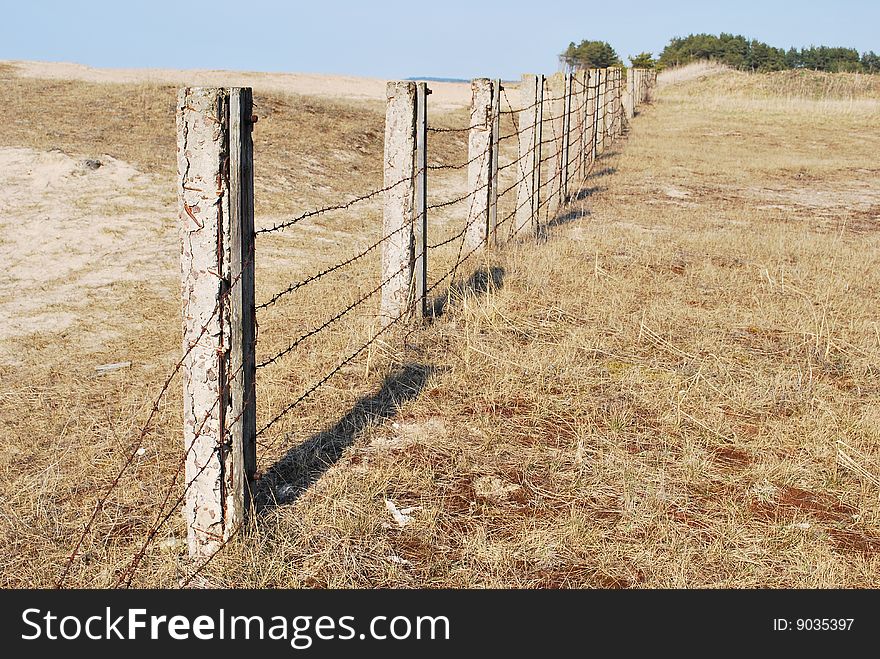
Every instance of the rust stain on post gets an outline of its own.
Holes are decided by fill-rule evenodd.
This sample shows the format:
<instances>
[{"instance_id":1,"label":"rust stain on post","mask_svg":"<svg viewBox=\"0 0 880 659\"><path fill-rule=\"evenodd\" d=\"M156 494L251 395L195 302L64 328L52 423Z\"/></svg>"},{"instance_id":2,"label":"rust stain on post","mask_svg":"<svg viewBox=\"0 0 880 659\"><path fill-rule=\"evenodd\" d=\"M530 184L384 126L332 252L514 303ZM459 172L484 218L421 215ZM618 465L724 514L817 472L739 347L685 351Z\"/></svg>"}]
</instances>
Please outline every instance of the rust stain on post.
<instances>
[{"instance_id":1,"label":"rust stain on post","mask_svg":"<svg viewBox=\"0 0 880 659\"><path fill-rule=\"evenodd\" d=\"M183 362L185 485L184 511L189 552L192 557L207 557L216 552L242 524L253 461L252 450L242 438L253 433L253 332L244 325L253 318L252 185L250 161L240 156L251 153L250 135L230 126L230 98L237 109L249 110L250 89L185 88L179 92L177 110L179 223L184 351L192 347ZM247 401L242 393L246 387L251 390ZM230 142L230 133L239 135Z\"/></svg>"}]
</instances>

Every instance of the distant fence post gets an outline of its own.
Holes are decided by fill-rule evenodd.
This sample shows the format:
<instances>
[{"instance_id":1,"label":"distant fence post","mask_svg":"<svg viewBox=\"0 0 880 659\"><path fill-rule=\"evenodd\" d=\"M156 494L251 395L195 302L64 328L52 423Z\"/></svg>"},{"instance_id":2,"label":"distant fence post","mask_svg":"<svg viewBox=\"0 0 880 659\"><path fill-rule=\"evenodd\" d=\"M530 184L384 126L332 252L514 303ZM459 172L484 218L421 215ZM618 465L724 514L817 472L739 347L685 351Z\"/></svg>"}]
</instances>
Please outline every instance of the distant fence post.
<instances>
[{"instance_id":1,"label":"distant fence post","mask_svg":"<svg viewBox=\"0 0 880 659\"><path fill-rule=\"evenodd\" d=\"M414 310L423 317L428 315L427 283L427 259L428 255L427 242L427 97L431 92L426 83L421 82L416 84L416 131L415 146L416 150L414 203L415 220L413 230L413 266Z\"/></svg>"},{"instance_id":2,"label":"distant fence post","mask_svg":"<svg viewBox=\"0 0 880 659\"><path fill-rule=\"evenodd\" d=\"M635 69L631 67L627 70L626 81L625 104L626 119L630 120L634 117L635 101L635 89L634 85L635 75Z\"/></svg>"},{"instance_id":3,"label":"distant fence post","mask_svg":"<svg viewBox=\"0 0 880 659\"><path fill-rule=\"evenodd\" d=\"M616 67L612 69L612 78L611 76L612 88L611 100L612 106L612 123L611 132L615 142L618 133L620 104L619 92L620 88L619 83L620 79L619 77L620 69Z\"/></svg>"},{"instance_id":4,"label":"distant fence post","mask_svg":"<svg viewBox=\"0 0 880 659\"><path fill-rule=\"evenodd\" d=\"M615 69L615 81L616 91L615 95L616 115L616 128L615 132L618 137L622 135L625 116L624 115L624 100L623 96L624 84L624 72L622 68Z\"/></svg>"},{"instance_id":5,"label":"distant fence post","mask_svg":"<svg viewBox=\"0 0 880 659\"><path fill-rule=\"evenodd\" d=\"M584 135L587 126L586 117L587 117L584 78L582 69L572 73L572 83L576 90L572 99L573 107L576 108L576 114L577 128L575 134L574 156L576 167L576 175L578 186L582 183L583 177L583 157Z\"/></svg>"},{"instance_id":6,"label":"distant fence post","mask_svg":"<svg viewBox=\"0 0 880 659\"><path fill-rule=\"evenodd\" d=\"M569 165L571 145L571 137L572 129L571 124L573 84L574 73L565 75L564 81L565 85L564 99L563 128L562 163L562 202L566 204L569 200Z\"/></svg>"},{"instance_id":7,"label":"distant fence post","mask_svg":"<svg viewBox=\"0 0 880 659\"><path fill-rule=\"evenodd\" d=\"M380 315L383 328L398 319L409 310L410 302L414 298L413 281L415 169L416 131L416 82L387 82L386 91L387 100L384 151L384 184L387 189L384 194L383 235L389 237L382 243L381 266L382 287L381 292Z\"/></svg>"},{"instance_id":8,"label":"distant fence post","mask_svg":"<svg viewBox=\"0 0 880 659\"><path fill-rule=\"evenodd\" d=\"M488 240L488 226L491 148L492 140L492 82L486 78L472 80L472 98L468 136L468 161L467 176L468 186L471 196L468 202L468 212L465 236L465 246L471 250L475 249Z\"/></svg>"},{"instance_id":9,"label":"distant fence post","mask_svg":"<svg viewBox=\"0 0 880 659\"><path fill-rule=\"evenodd\" d=\"M253 194L252 91L248 88L186 88L179 91L177 110L178 206L183 302L184 469L186 482L183 510L187 529L187 543L190 557L211 557L241 527L250 508L251 484L255 469L254 251Z\"/></svg>"},{"instance_id":10,"label":"distant fence post","mask_svg":"<svg viewBox=\"0 0 880 659\"><path fill-rule=\"evenodd\" d=\"M488 215L489 245L498 245L497 224L497 212L499 185L498 177L499 165L500 132L501 110L501 94L503 89L500 78L492 82L491 143L489 202Z\"/></svg>"},{"instance_id":11,"label":"distant fence post","mask_svg":"<svg viewBox=\"0 0 880 659\"><path fill-rule=\"evenodd\" d=\"M590 158L594 141L593 135L594 131L593 98L593 93L592 89L593 83L592 69L587 69L581 72L584 89L584 98L582 102L583 112L583 125L581 133L581 143L579 151L579 172L578 176L581 183L584 181L587 175L587 166L588 158Z\"/></svg>"},{"instance_id":12,"label":"distant fence post","mask_svg":"<svg viewBox=\"0 0 880 659\"><path fill-rule=\"evenodd\" d=\"M520 135L518 160L520 164L516 171L519 183L517 189L515 220L513 232L517 234L528 226L533 231L534 201L534 178L536 145L535 141L536 131L535 119L537 114L538 92L538 76L531 74L523 74L521 84L521 98L522 108L519 113L519 123L518 130Z\"/></svg>"},{"instance_id":13,"label":"distant fence post","mask_svg":"<svg viewBox=\"0 0 880 659\"><path fill-rule=\"evenodd\" d=\"M539 74L537 84L537 89L538 93L535 120L535 167L533 175L535 179L534 186L534 192L532 200L532 220L535 236L539 236L541 230L539 217L541 205L541 194L543 131L544 98L545 76Z\"/></svg>"},{"instance_id":14,"label":"distant fence post","mask_svg":"<svg viewBox=\"0 0 880 659\"><path fill-rule=\"evenodd\" d=\"M607 69L598 69L597 73L598 77L598 92L597 101L598 105L597 116L597 130L596 155L604 152L606 127L607 93Z\"/></svg>"},{"instance_id":15,"label":"distant fence post","mask_svg":"<svg viewBox=\"0 0 880 659\"><path fill-rule=\"evenodd\" d=\"M552 215L559 206L562 188L562 156L564 140L565 76L561 73L556 73L548 79L547 89L549 97L548 107L551 142L548 157L547 206L548 214Z\"/></svg>"}]
</instances>

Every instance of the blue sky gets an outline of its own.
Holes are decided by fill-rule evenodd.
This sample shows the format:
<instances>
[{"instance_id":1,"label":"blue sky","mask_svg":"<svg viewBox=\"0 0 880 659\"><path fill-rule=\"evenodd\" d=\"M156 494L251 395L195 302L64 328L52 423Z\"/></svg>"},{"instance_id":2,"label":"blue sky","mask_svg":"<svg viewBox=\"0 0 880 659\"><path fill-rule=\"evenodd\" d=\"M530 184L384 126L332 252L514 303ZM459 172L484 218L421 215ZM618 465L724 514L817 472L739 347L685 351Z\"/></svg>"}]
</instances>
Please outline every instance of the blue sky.
<instances>
[{"instance_id":1,"label":"blue sky","mask_svg":"<svg viewBox=\"0 0 880 659\"><path fill-rule=\"evenodd\" d=\"M753 0L722 2L688 0L603 2L557 0L507 1L416 0L398 1L311 0L307 2L200 0L106 1L0 0L0 59L67 61L105 67L211 68L241 70L333 73L392 78L423 76L516 78L523 72L555 71L558 55L570 42L588 38L609 41L623 57L646 50L658 53L670 37L695 32L734 32L784 47L817 44L848 46L880 52L880 0L803 0L792 2Z\"/></svg>"}]
</instances>

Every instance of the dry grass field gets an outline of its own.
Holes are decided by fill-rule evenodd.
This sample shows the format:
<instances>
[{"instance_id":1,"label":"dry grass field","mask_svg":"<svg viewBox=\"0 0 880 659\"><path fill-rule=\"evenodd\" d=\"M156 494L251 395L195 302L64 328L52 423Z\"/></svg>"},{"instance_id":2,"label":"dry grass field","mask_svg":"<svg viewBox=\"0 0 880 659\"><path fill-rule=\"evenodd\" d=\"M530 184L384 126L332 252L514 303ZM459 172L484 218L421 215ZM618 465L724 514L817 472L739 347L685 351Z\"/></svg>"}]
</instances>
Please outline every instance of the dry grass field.
<instances>
[{"instance_id":1,"label":"dry grass field","mask_svg":"<svg viewBox=\"0 0 880 659\"><path fill-rule=\"evenodd\" d=\"M791 72L764 76L717 71L670 80L593 172L541 243L512 245L469 263L469 271L493 271L490 285L459 291L435 321L390 332L260 439L263 507L255 522L205 568L197 584L236 587L562 587L639 588L868 587L880 582L880 327L880 163L880 79ZM0 65L0 87L13 119L0 123L0 244L8 274L0 289L0 420L0 586L54 586L100 495L112 482L132 442L144 449L97 517L64 581L69 588L115 585L158 518L169 517L132 578L136 587L176 587L188 573L182 519L173 505L181 485L163 502L181 450L181 386L174 383L144 437L138 436L154 398L180 354L180 311L175 198L174 82L110 82L21 76L15 64ZM256 86L256 211L258 227L380 186L384 109L381 98L302 95ZM257 244L257 303L293 281L358 251L380 235L378 204L324 216ZM268 419L375 330L374 304L258 374L258 424ZM325 286L308 287L260 316L258 356L270 354L377 284L378 259L366 259ZM467 144L457 133L432 135L434 163L461 161ZM439 172L432 189L451 198L463 189L463 172ZM442 126L466 126L466 109L451 102L430 119ZM463 220L461 206L433 216L440 238ZM94 366L125 361L132 365L100 376ZM407 512L406 524L395 520L386 501Z\"/></svg>"}]
</instances>

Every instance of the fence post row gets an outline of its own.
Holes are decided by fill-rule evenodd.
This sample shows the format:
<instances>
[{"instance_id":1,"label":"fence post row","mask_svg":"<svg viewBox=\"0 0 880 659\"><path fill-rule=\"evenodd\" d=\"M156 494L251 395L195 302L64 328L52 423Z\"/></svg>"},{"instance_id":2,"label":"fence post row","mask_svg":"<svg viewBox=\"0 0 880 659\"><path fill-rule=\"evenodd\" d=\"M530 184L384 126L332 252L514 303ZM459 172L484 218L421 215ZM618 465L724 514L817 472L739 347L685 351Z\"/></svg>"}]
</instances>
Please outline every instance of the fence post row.
<instances>
[{"instance_id":1,"label":"fence post row","mask_svg":"<svg viewBox=\"0 0 880 659\"><path fill-rule=\"evenodd\" d=\"M470 249L475 249L488 240L489 230L489 209L492 133L493 89L492 82L486 78L472 80L472 98L468 136L468 155L467 182L471 197L468 201L468 212L465 236L465 246Z\"/></svg>"},{"instance_id":2,"label":"fence post row","mask_svg":"<svg viewBox=\"0 0 880 659\"><path fill-rule=\"evenodd\" d=\"M178 208L181 255L183 340L183 426L185 477L184 512L189 553L194 557L211 557L241 526L250 506L251 487L256 465L254 382L255 378L254 267L252 93L250 88L186 88L179 91L177 108Z\"/></svg>"},{"instance_id":3,"label":"fence post row","mask_svg":"<svg viewBox=\"0 0 880 659\"><path fill-rule=\"evenodd\" d=\"M251 505L252 485L256 467L255 344L252 95L251 88L186 88L179 91L177 108L178 198L182 291L185 478L184 512L189 552L192 557L209 557L219 550L246 520ZM385 134L383 227L380 316L383 328L413 310L427 314L427 84L406 81L388 83ZM549 81L549 123L554 134L547 186L548 213L568 198L573 133L580 180L591 163L621 131L624 117L633 117L637 107L650 99L656 80L656 72L630 68L624 96L621 69L591 70L555 76ZM467 169L470 203L464 240L471 248L497 243L498 173L502 81L473 80ZM528 74L522 78L519 123L518 184L513 234L525 230L538 236L541 195L545 77ZM577 106L577 131L572 128L572 112Z\"/></svg>"}]
</instances>

